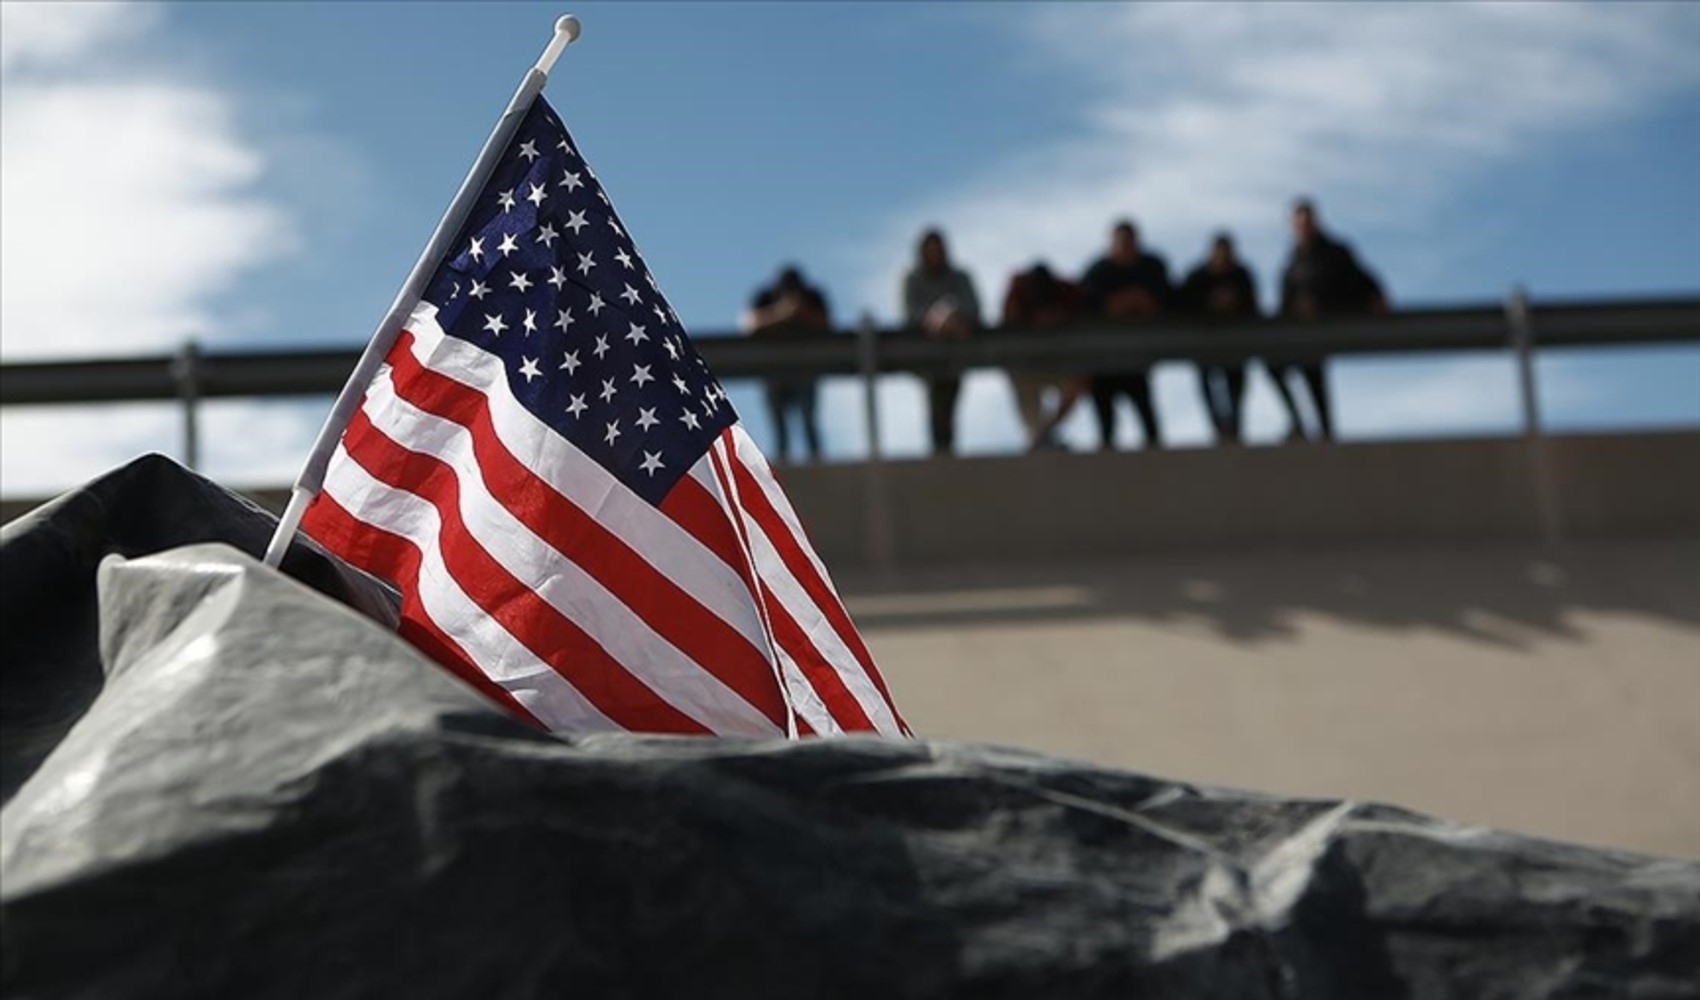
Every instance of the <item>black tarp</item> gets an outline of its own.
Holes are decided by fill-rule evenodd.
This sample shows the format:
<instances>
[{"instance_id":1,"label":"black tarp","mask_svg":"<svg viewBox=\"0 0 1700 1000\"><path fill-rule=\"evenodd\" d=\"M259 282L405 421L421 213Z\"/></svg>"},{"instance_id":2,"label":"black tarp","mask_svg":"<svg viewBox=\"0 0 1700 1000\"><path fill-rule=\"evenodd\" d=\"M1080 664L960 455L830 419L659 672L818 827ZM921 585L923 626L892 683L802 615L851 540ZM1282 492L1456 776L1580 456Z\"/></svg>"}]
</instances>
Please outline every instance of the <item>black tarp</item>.
<instances>
[{"instance_id":1,"label":"black tarp","mask_svg":"<svg viewBox=\"0 0 1700 1000\"><path fill-rule=\"evenodd\" d=\"M657 737L551 738L511 719L392 636L385 588L304 547L277 574L256 563L272 517L157 457L115 472L0 534L5 804L0 811L0 985L7 996L289 997L982 997L1695 997L1700 974L1700 864L1603 851L1449 824L1386 806L1273 798L1204 788L996 747L865 738L788 743Z\"/></svg>"}]
</instances>

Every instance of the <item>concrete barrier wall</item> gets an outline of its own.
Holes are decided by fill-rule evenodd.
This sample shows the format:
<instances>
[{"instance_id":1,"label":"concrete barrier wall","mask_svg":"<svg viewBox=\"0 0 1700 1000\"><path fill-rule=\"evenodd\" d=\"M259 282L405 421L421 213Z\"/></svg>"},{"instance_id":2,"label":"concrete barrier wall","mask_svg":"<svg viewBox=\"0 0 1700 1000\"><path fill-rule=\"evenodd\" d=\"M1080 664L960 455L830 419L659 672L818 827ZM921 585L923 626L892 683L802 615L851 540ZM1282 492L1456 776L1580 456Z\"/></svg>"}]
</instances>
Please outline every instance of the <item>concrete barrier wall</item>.
<instances>
[{"instance_id":1,"label":"concrete barrier wall","mask_svg":"<svg viewBox=\"0 0 1700 1000\"><path fill-rule=\"evenodd\" d=\"M1521 438L1081 454L890 462L879 471L890 513L891 550L898 566L1080 559L1189 548L1320 547L1375 541L1539 540L1541 529L1531 449ZM1552 495L1564 537L1591 538L1700 533L1700 432L1555 436L1545 440ZM868 566L870 477L860 465L787 468L781 476L823 557L832 565Z\"/></svg>"},{"instance_id":2,"label":"concrete barrier wall","mask_svg":"<svg viewBox=\"0 0 1700 1000\"><path fill-rule=\"evenodd\" d=\"M787 467L779 474L823 558L834 567L874 566L872 489L884 489L890 552L898 566L1085 560L1161 550L1331 546L1357 543L1540 539L1541 528L1530 446L1521 438L1340 444L893 461L873 470L861 464ZM1544 440L1554 504L1565 538L1594 538L1700 534L1700 431L1555 436ZM263 489L252 494L275 510L283 505L283 491ZM6 521L34 505L13 500L0 507Z\"/></svg>"}]
</instances>

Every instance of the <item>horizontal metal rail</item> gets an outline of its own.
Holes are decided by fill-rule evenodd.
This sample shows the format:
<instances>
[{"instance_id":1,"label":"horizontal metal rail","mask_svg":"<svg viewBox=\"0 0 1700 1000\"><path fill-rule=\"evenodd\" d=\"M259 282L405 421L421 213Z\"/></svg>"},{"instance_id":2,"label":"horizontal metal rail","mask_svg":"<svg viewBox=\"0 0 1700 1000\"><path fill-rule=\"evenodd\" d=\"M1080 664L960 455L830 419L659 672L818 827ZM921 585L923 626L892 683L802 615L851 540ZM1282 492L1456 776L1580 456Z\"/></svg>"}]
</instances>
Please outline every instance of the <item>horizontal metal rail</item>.
<instances>
[{"instance_id":1,"label":"horizontal metal rail","mask_svg":"<svg viewBox=\"0 0 1700 1000\"><path fill-rule=\"evenodd\" d=\"M1507 351L1517 363L1530 489L1532 533L1554 545L1564 540L1542 426L1534 359L1541 348L1637 346L1664 343L1700 343L1700 297L1605 302L1531 303L1515 289L1504 303L1467 308L1406 310L1382 316L1312 323L1273 319L1228 323L1185 322L1169 318L1135 327L1091 323L1048 331L991 329L964 340L938 341L909 330L879 330L866 320L854 331L776 338L700 335L695 342L720 377L851 375L861 378L867 445L863 477L864 545L870 565L889 568L900 561L882 471L877 379L884 372L933 373L988 366L1034 373L1084 374L1142 369L1160 362L1234 363L1257 358L1273 363L1355 355ZM206 399L329 395L339 391L357 363L360 349L205 351L191 341L175 354L136 358L0 364L0 405L90 404L135 401L176 401L183 415L182 458L192 468L197 463L200 403Z\"/></svg>"},{"instance_id":2,"label":"horizontal metal rail","mask_svg":"<svg viewBox=\"0 0 1700 1000\"><path fill-rule=\"evenodd\" d=\"M992 329L962 341L940 341L906 330L880 330L874 338L872 371L924 373L978 367L1085 373L1141 367L1161 361L1235 362L1255 358L1287 360L1379 353L1419 353L1509 349L1516 346L1505 306L1494 305L1451 309L1418 309L1358 319L1311 323L1274 319L1218 324L1165 320L1135 327L1114 328L1096 324L1046 331ZM348 377L361 351L354 349L241 351L189 350L177 354L131 358L0 364L0 405L75 404L182 399L189 384L197 398L272 397L336 393ZM1530 304L1527 319L1534 347L1624 346L1700 341L1700 297L1612 302ZM850 375L869 372L870 363L850 331L810 336L753 339L728 335L699 335L695 341L714 372L722 378L795 374Z\"/></svg>"}]
</instances>

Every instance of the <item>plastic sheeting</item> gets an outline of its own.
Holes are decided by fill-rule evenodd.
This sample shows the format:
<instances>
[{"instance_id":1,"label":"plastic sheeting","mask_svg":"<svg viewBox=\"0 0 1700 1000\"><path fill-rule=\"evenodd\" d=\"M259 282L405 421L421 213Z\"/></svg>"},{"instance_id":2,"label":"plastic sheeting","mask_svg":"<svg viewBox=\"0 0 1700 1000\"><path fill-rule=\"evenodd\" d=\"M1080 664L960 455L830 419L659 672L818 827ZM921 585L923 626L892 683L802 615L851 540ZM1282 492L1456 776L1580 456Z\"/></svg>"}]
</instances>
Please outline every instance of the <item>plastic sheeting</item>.
<instances>
[{"instance_id":1,"label":"plastic sheeting","mask_svg":"<svg viewBox=\"0 0 1700 1000\"><path fill-rule=\"evenodd\" d=\"M551 738L513 720L413 651L384 627L392 606L383 587L302 546L279 574L256 563L271 516L162 459L146 459L71 494L0 535L6 800L0 816L0 985L8 996L1127 997L1693 996L1700 976L1700 864L1614 853L1452 825L1384 806L1279 799L1201 788L1006 749L868 738L778 743L651 737Z\"/></svg>"}]
</instances>

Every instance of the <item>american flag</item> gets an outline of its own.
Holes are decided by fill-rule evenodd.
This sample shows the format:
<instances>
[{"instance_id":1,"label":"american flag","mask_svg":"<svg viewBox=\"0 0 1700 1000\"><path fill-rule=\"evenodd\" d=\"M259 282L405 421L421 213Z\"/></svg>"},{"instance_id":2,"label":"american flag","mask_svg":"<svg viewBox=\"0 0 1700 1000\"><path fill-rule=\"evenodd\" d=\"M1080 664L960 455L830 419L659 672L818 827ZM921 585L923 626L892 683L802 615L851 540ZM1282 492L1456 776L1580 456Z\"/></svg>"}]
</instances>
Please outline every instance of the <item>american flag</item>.
<instances>
[{"instance_id":1,"label":"american flag","mask_svg":"<svg viewBox=\"0 0 1700 1000\"><path fill-rule=\"evenodd\" d=\"M418 647L518 714L558 732L633 731L758 735L909 732L795 512L667 301L556 112L539 96L530 108L343 435L304 523L308 533L343 558L396 584L403 594L402 633Z\"/></svg>"}]
</instances>

